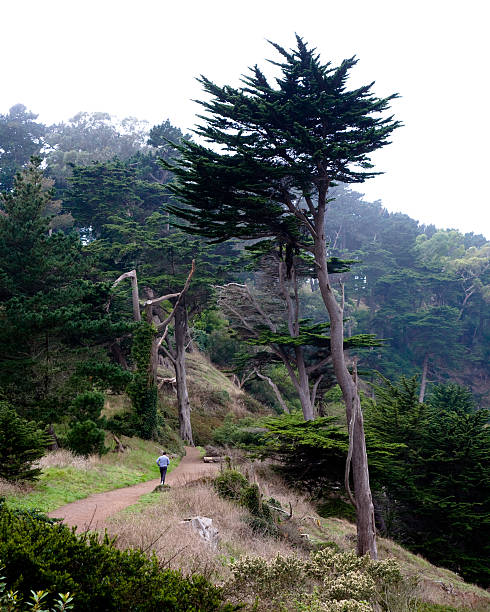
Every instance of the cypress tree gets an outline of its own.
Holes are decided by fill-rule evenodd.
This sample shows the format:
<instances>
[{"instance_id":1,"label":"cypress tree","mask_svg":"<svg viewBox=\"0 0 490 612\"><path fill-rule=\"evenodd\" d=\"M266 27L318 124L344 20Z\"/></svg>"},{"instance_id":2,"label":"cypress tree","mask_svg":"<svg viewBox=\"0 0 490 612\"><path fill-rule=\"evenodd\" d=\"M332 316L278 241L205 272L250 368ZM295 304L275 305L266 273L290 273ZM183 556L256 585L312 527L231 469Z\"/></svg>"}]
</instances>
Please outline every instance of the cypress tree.
<instances>
[{"instance_id":1,"label":"cypress tree","mask_svg":"<svg viewBox=\"0 0 490 612\"><path fill-rule=\"evenodd\" d=\"M272 42L281 57L281 62L271 62L281 70L274 87L256 65L250 75L243 78L241 88L221 87L202 76L200 81L211 100L200 102L207 114L195 132L205 140L214 144L213 148L191 142L183 142L179 147L181 157L176 164L163 163L177 175L178 182L172 189L183 205L169 205L170 209L190 232L206 236L218 242L233 237L256 239L262 237L277 237L287 244L310 252L314 257L319 286L330 320L332 361L345 402L352 443L352 459L358 534L358 553L377 557L373 507L371 497L362 416L356 382L349 372L344 356L343 305L337 301L327 269L327 251L325 229L329 190L336 182L359 183L376 175L370 160L370 154L389 143L391 132L401 124L383 115L396 94L381 99L372 94L372 83L350 91L346 86L349 72L358 61L353 57L345 60L337 67L321 63L319 55L297 36L297 47L290 51Z\"/></svg>"}]
</instances>

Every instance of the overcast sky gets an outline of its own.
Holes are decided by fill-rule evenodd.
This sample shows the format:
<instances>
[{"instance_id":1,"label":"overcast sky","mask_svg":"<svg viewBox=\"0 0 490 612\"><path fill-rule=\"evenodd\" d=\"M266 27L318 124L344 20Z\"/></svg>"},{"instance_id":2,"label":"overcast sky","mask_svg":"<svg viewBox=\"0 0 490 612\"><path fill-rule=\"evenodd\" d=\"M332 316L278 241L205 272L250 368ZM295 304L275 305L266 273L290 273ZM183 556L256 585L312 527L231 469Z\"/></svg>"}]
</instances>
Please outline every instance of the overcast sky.
<instances>
[{"instance_id":1,"label":"overcast sky","mask_svg":"<svg viewBox=\"0 0 490 612\"><path fill-rule=\"evenodd\" d=\"M355 54L360 61L352 73L352 87L375 80L374 92L381 97L397 91L403 97L393 103L393 112L405 125L393 134L393 143L375 155L376 168L385 174L355 188L372 200L380 199L389 211L401 211L424 223L490 235L490 208L487 188L490 133L488 69L488 3L483 0L415 0L402 2L383 0L319 0L206 0L138 0L0 0L0 113L5 113L14 104L23 103L47 124L67 119L79 111L104 111L120 116L135 116L155 124L167 119L185 131L194 127L199 106L191 101L203 95L195 77L202 73L217 83L237 85L239 78L252 64L262 65L275 54L266 38L291 48L296 31L318 49L324 61L338 62Z\"/></svg>"}]
</instances>

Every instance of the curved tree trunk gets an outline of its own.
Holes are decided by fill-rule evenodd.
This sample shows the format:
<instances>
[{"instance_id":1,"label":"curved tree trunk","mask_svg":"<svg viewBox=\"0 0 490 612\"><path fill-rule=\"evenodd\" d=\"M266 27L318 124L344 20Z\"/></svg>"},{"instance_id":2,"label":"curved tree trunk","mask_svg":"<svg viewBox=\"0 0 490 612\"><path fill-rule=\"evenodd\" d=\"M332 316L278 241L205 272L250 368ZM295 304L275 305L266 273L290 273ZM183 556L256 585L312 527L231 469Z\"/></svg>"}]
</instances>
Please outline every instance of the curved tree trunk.
<instances>
[{"instance_id":1,"label":"curved tree trunk","mask_svg":"<svg viewBox=\"0 0 490 612\"><path fill-rule=\"evenodd\" d=\"M324 212L320 212L317 216L315 225L318 231L315 241L315 261L321 294L330 317L331 356L336 378L341 389L346 408L347 422L353 424L351 433L352 439L352 476L353 480L357 522L357 551L359 555L369 554L373 559L377 559L377 552L374 510L369 480L369 474L362 413L360 407L360 401L357 387L347 367L344 352L343 307L338 303L330 283L327 266L326 240L324 226Z\"/></svg>"}]
</instances>

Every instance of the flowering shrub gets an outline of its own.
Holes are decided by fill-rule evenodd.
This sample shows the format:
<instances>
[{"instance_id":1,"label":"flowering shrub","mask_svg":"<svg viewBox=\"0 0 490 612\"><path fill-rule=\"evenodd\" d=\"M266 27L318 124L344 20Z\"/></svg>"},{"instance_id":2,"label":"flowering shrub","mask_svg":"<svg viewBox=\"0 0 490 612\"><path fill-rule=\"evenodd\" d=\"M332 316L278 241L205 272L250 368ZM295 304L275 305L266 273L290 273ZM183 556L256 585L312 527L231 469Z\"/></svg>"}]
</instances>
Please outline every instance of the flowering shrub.
<instances>
[{"instance_id":1,"label":"flowering shrub","mask_svg":"<svg viewBox=\"0 0 490 612\"><path fill-rule=\"evenodd\" d=\"M301 612L372 612L374 603L382 610L390 612L409 612L415 609L413 594L414 586L403 578L399 567L395 560L373 561L368 556L358 557L353 551L340 553L329 549L313 552L309 558L279 555L268 561L260 557L243 557L231 565L232 576L225 586L226 592L235 600L255 601L256 609L277 609Z\"/></svg>"}]
</instances>

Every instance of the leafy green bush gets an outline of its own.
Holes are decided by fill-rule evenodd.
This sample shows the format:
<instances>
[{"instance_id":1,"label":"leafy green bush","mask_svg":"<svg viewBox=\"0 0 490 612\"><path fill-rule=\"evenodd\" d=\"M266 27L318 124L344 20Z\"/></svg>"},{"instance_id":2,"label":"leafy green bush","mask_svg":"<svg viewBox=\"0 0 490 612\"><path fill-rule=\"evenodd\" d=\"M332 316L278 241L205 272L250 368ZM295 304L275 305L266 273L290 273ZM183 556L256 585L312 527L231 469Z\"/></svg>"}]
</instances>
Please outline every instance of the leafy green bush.
<instances>
[{"instance_id":1,"label":"leafy green bush","mask_svg":"<svg viewBox=\"0 0 490 612\"><path fill-rule=\"evenodd\" d=\"M77 421L91 420L95 422L100 418L105 399L103 394L99 392L87 391L77 396L73 401L71 405L71 413Z\"/></svg>"},{"instance_id":2,"label":"leafy green bush","mask_svg":"<svg viewBox=\"0 0 490 612\"><path fill-rule=\"evenodd\" d=\"M278 537L279 531L274 519L271 507L268 503L263 500L262 495L257 484L253 483L243 489L240 503L247 508L251 515L247 522L254 532L263 535L273 537Z\"/></svg>"},{"instance_id":3,"label":"leafy green bush","mask_svg":"<svg viewBox=\"0 0 490 612\"><path fill-rule=\"evenodd\" d=\"M58 599L54 601L53 607L48 609L44 608L49 594L46 590L35 591L31 590L31 596L29 601L24 602L17 592L11 589L7 591L7 585L5 581L5 577L0 576L0 612L22 612L26 610L25 606L29 606L30 612L64 612L73 609L74 605L72 604L73 598L69 593L63 594L58 594Z\"/></svg>"},{"instance_id":4,"label":"leafy green bush","mask_svg":"<svg viewBox=\"0 0 490 612\"><path fill-rule=\"evenodd\" d=\"M255 419L248 417L235 422L233 414L228 414L223 421L221 426L215 429L213 433L212 440L214 443L222 446L235 446L239 447L260 445L264 432L264 428L255 426Z\"/></svg>"},{"instance_id":5,"label":"leafy green bush","mask_svg":"<svg viewBox=\"0 0 490 612\"><path fill-rule=\"evenodd\" d=\"M129 437L132 437L137 435L139 429L138 420L135 414L131 412L123 412L115 415L106 420L106 428L110 431L118 435L125 435Z\"/></svg>"},{"instance_id":6,"label":"leafy green bush","mask_svg":"<svg viewBox=\"0 0 490 612\"><path fill-rule=\"evenodd\" d=\"M132 373L118 365L109 361L105 361L103 357L96 360L87 360L77 366L75 378L89 380L91 385L95 385L101 390L105 390L109 388L115 393L122 393L130 382L132 378Z\"/></svg>"},{"instance_id":7,"label":"leafy green bush","mask_svg":"<svg viewBox=\"0 0 490 612\"><path fill-rule=\"evenodd\" d=\"M342 400L342 392L338 384L337 384L326 392L323 397L324 401L328 403L334 403L341 402Z\"/></svg>"},{"instance_id":8,"label":"leafy green bush","mask_svg":"<svg viewBox=\"0 0 490 612\"><path fill-rule=\"evenodd\" d=\"M23 598L28 597L30 589L43 589L53 593L69 592L73 594L75 609L81 612L127 612L131 611L146 612L161 610L168 612L179 612L197 610L204 612L233 610L232 605L224 604L222 590L213 586L200 576L184 578L180 572L168 570L162 571L155 557L149 559L142 551L132 550L121 551L116 548L106 535L102 542L96 533L76 534L62 524L54 524L24 515L19 516L4 506L0 506L0 558L5 566L4 571L6 583Z\"/></svg>"},{"instance_id":9,"label":"leafy green bush","mask_svg":"<svg viewBox=\"0 0 490 612\"><path fill-rule=\"evenodd\" d=\"M0 402L0 477L8 481L25 480L33 480L38 478L41 472L40 468L32 468L33 463L44 455L50 440L46 433L39 429L36 423L28 421L20 417L12 407L7 402Z\"/></svg>"},{"instance_id":10,"label":"leafy green bush","mask_svg":"<svg viewBox=\"0 0 490 612\"><path fill-rule=\"evenodd\" d=\"M226 469L214 479L213 485L217 493L222 497L236 501L240 501L244 490L248 485L247 479L238 471L230 469Z\"/></svg>"},{"instance_id":11,"label":"leafy green bush","mask_svg":"<svg viewBox=\"0 0 490 612\"><path fill-rule=\"evenodd\" d=\"M74 423L68 432L67 437L67 445L75 453L85 456L96 453L100 455L106 450L104 446L105 432L93 421L88 419L83 421Z\"/></svg>"}]
</instances>

